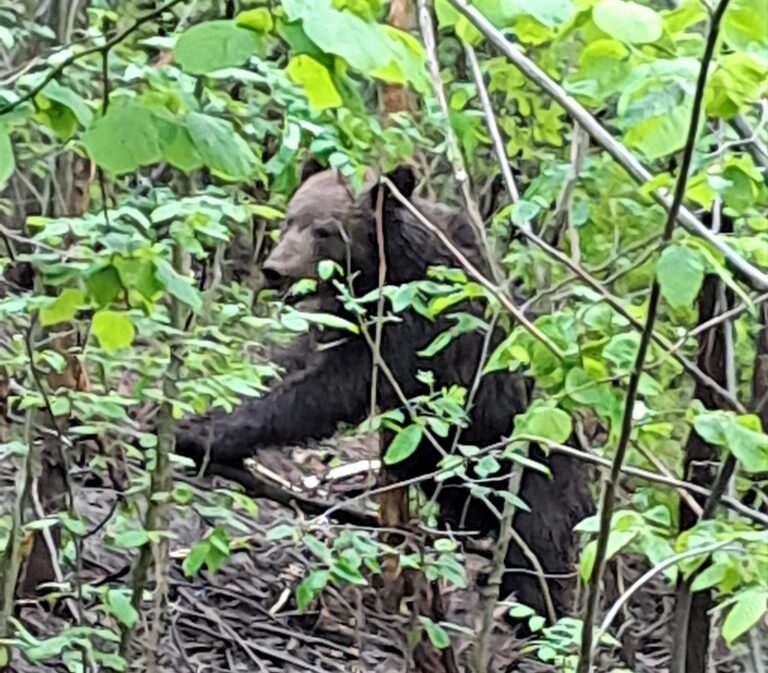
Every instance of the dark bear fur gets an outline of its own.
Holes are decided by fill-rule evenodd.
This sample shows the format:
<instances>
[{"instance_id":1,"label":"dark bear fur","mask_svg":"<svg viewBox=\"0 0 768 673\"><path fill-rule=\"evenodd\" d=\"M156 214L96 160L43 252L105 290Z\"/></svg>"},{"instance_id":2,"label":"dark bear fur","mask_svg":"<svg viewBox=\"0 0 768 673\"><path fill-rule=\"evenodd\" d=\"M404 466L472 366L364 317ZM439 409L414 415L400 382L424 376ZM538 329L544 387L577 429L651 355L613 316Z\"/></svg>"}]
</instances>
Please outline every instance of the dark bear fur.
<instances>
[{"instance_id":1,"label":"dark bear fur","mask_svg":"<svg viewBox=\"0 0 768 673\"><path fill-rule=\"evenodd\" d=\"M191 419L182 425L176 450L199 460L210 440L210 461L234 467L262 446L292 444L331 436L341 424L354 425L363 421L369 412L372 356L364 337L314 328L309 334L298 339L276 359L286 370L285 376L264 397L247 400L231 414L215 413L207 419ZM317 263L324 258L352 265L354 290L358 297L376 288L379 260L375 222L378 181L370 181L362 193L356 196L337 172L328 170L308 176L290 203L279 240L262 269L272 285L285 284L302 277L317 277ZM549 575L572 574L575 549L573 527L591 508L587 473L573 460L558 454L547 458L537 451L533 457L549 464L551 478L526 470L520 495L531 506L531 513L518 512L514 525ZM405 311L400 322L388 322L383 331L381 353L398 383L408 398L424 392L424 386L414 378L419 370L431 370L437 387L455 384L471 388L485 338L479 333L463 334L430 360L416 354L453 323L445 317L431 321L412 311ZM384 243L388 286L425 278L428 266L456 266L453 255L407 211L392 195L384 197ZM529 384L523 377L503 371L484 376L477 392L468 427L462 433L461 443L484 447L510 434L513 418L526 408ZM445 207L412 196L411 201L428 219L442 228L473 264L489 275L488 265L474 241L474 235L465 217ZM455 527L463 520L468 529L498 530L498 520L475 498L467 509L468 491L459 483L442 488L439 500L442 520ZM521 550L514 543L509 550L503 591L514 591L521 602L542 608L537 580ZM409 459L392 467L395 478L402 479L434 471L440 455L426 440ZM401 407L401 402L384 376L378 376L377 403L382 409ZM550 592L559 611L568 611L568 582L555 579L550 580ZM332 288L320 284L316 296L324 310L343 311ZM409 198L415 182L409 170L400 170L390 177ZM482 305L461 307L482 316ZM493 335L493 346L505 336L500 332ZM432 493L435 485L428 481L424 490ZM442 442L448 450L453 435Z\"/></svg>"}]
</instances>

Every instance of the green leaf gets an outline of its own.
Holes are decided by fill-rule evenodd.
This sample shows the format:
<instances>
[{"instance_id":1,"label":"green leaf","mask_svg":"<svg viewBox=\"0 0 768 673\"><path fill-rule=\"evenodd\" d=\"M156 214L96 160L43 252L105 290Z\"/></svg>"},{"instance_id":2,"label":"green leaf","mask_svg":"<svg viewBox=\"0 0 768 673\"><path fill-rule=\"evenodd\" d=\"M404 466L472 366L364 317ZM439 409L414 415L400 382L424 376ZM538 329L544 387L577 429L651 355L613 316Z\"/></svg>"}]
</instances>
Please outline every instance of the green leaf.
<instances>
[{"instance_id":1,"label":"green leaf","mask_svg":"<svg viewBox=\"0 0 768 673\"><path fill-rule=\"evenodd\" d=\"M13 149L9 134L3 125L0 125L0 188L4 185L13 173L15 169L15 161Z\"/></svg>"},{"instance_id":2,"label":"green leaf","mask_svg":"<svg viewBox=\"0 0 768 673\"><path fill-rule=\"evenodd\" d=\"M638 530L620 530L610 532L606 553L606 561L611 559L637 536ZM595 539L587 544L582 553L580 561L580 574L583 581L587 582L592 574L595 558L597 545Z\"/></svg>"},{"instance_id":3,"label":"green leaf","mask_svg":"<svg viewBox=\"0 0 768 673\"><path fill-rule=\"evenodd\" d=\"M756 54L744 53L727 54L719 60L716 69L708 78L705 96L707 114L729 119L736 115L740 110L759 100L765 93L768 88L768 59L761 59Z\"/></svg>"},{"instance_id":4,"label":"green leaf","mask_svg":"<svg viewBox=\"0 0 768 673\"><path fill-rule=\"evenodd\" d=\"M87 279L86 285L90 298L97 306L102 307L108 305L119 296L123 289L118 271L112 264L95 270Z\"/></svg>"},{"instance_id":5,"label":"green leaf","mask_svg":"<svg viewBox=\"0 0 768 673\"><path fill-rule=\"evenodd\" d=\"M112 589L107 591L107 602L111 611L120 622L131 629L136 623L138 619L138 613L131 603L130 594L127 590Z\"/></svg>"},{"instance_id":6,"label":"green leaf","mask_svg":"<svg viewBox=\"0 0 768 673\"><path fill-rule=\"evenodd\" d=\"M112 104L106 115L97 119L83 136L83 143L91 159L108 171L117 175L133 171L142 166L154 163L162 159L157 126L150 110L134 103L122 104Z\"/></svg>"},{"instance_id":7,"label":"green leaf","mask_svg":"<svg viewBox=\"0 0 768 673\"><path fill-rule=\"evenodd\" d=\"M194 575L200 570L208 555L209 545L206 539L197 543L192 547L182 563L182 569L187 578Z\"/></svg>"},{"instance_id":8,"label":"green leaf","mask_svg":"<svg viewBox=\"0 0 768 673\"><path fill-rule=\"evenodd\" d=\"M184 71L193 74L205 74L218 70L241 65L256 53L262 39L257 32L239 26L232 20L216 20L195 25L184 32L178 39L174 48L174 58Z\"/></svg>"},{"instance_id":9,"label":"green leaf","mask_svg":"<svg viewBox=\"0 0 768 673\"><path fill-rule=\"evenodd\" d=\"M758 589L750 589L740 595L739 599L730 610L723 623L722 630L723 636L729 645L757 624L768 608L768 592Z\"/></svg>"},{"instance_id":10,"label":"green leaf","mask_svg":"<svg viewBox=\"0 0 768 673\"><path fill-rule=\"evenodd\" d=\"M340 56L354 68L374 77L403 84L410 83L419 91L426 92L430 89L424 66L423 48L413 37L392 27L368 21L349 11L340 11L333 7L329 0L284 0L283 7L290 21L302 19L304 34L323 52Z\"/></svg>"},{"instance_id":11,"label":"green leaf","mask_svg":"<svg viewBox=\"0 0 768 673\"><path fill-rule=\"evenodd\" d=\"M722 32L725 40L732 46L745 51L752 49L759 53L755 48L768 46L768 13L765 9L764 5L760 5L761 0L732 0L724 15L722 25Z\"/></svg>"},{"instance_id":12,"label":"green leaf","mask_svg":"<svg viewBox=\"0 0 768 673\"><path fill-rule=\"evenodd\" d=\"M435 648L440 649L444 649L450 646L450 638L448 632L439 624L434 622L427 617L419 616L419 619L430 641Z\"/></svg>"},{"instance_id":13,"label":"green leaf","mask_svg":"<svg viewBox=\"0 0 768 673\"><path fill-rule=\"evenodd\" d=\"M534 403L525 413L516 417L515 422L514 436L531 435L551 440L558 443L562 443L568 440L572 432L572 420L570 415L561 409L543 403Z\"/></svg>"},{"instance_id":14,"label":"green leaf","mask_svg":"<svg viewBox=\"0 0 768 673\"><path fill-rule=\"evenodd\" d=\"M385 464L390 465L398 463L404 460L414 453L420 444L423 434L423 430L421 425L414 423L399 431L388 447L383 460Z\"/></svg>"},{"instance_id":15,"label":"green leaf","mask_svg":"<svg viewBox=\"0 0 768 673\"><path fill-rule=\"evenodd\" d=\"M292 81L300 85L303 89L311 105L318 110L322 110L341 106L343 101L336 88L326 67L311 57L303 54L291 58L287 68L287 72Z\"/></svg>"},{"instance_id":16,"label":"green leaf","mask_svg":"<svg viewBox=\"0 0 768 673\"><path fill-rule=\"evenodd\" d=\"M230 122L197 112L190 112L187 118L187 126L193 142L202 159L211 170L226 179L235 180L243 180L253 175L257 166L257 159L248 145L236 131Z\"/></svg>"},{"instance_id":17,"label":"green leaf","mask_svg":"<svg viewBox=\"0 0 768 673\"><path fill-rule=\"evenodd\" d=\"M235 23L240 26L262 33L270 32L274 26L274 22L270 10L265 7L259 7L241 12L235 18Z\"/></svg>"},{"instance_id":18,"label":"green leaf","mask_svg":"<svg viewBox=\"0 0 768 673\"><path fill-rule=\"evenodd\" d=\"M112 351L130 346L133 340L135 332L130 317L127 313L104 310L100 310L93 315L91 330L105 350Z\"/></svg>"},{"instance_id":19,"label":"green leaf","mask_svg":"<svg viewBox=\"0 0 768 673\"><path fill-rule=\"evenodd\" d=\"M158 259L155 264L157 280L167 289L169 293L187 305L195 311L199 311L202 306L202 300L199 292L189 279L182 276L176 272L168 261L164 259Z\"/></svg>"},{"instance_id":20,"label":"green leaf","mask_svg":"<svg viewBox=\"0 0 768 673\"><path fill-rule=\"evenodd\" d=\"M304 610L309 604L322 590L327 584L330 578L330 573L326 570L313 570L298 586L296 592L296 602L299 610Z\"/></svg>"},{"instance_id":21,"label":"green leaf","mask_svg":"<svg viewBox=\"0 0 768 673\"><path fill-rule=\"evenodd\" d=\"M203 165L203 161L194 143L187 127L162 115L155 114L155 121L157 125L159 143L163 158L172 166L184 172L189 173L198 169Z\"/></svg>"},{"instance_id":22,"label":"green leaf","mask_svg":"<svg viewBox=\"0 0 768 673\"><path fill-rule=\"evenodd\" d=\"M40 310L40 321L41 325L46 326L69 320L73 318L77 310L85 302L85 297L82 290L71 288L65 288L61 293L50 305L45 307Z\"/></svg>"},{"instance_id":23,"label":"green leaf","mask_svg":"<svg viewBox=\"0 0 768 673\"><path fill-rule=\"evenodd\" d=\"M115 546L123 548L134 548L142 546L148 542L149 538L145 530L141 529L133 529L118 533L115 537L114 542Z\"/></svg>"},{"instance_id":24,"label":"green leaf","mask_svg":"<svg viewBox=\"0 0 768 673\"><path fill-rule=\"evenodd\" d=\"M682 245L672 245L663 251L658 262L656 271L662 294L672 307L679 308L692 306L698 295L704 279L705 271L702 255L696 250Z\"/></svg>"},{"instance_id":25,"label":"green leaf","mask_svg":"<svg viewBox=\"0 0 768 673\"><path fill-rule=\"evenodd\" d=\"M768 470L768 436L760 430L760 421L756 416L748 415L737 416L721 412L707 412L697 416L694 420L694 429L707 442L730 450L748 472L760 472Z\"/></svg>"},{"instance_id":26,"label":"green leaf","mask_svg":"<svg viewBox=\"0 0 768 673\"><path fill-rule=\"evenodd\" d=\"M39 95L41 95L66 107L70 110L81 125L86 127L91 124L93 117L93 113L83 98L70 88L61 85L54 80L48 83Z\"/></svg>"},{"instance_id":27,"label":"green leaf","mask_svg":"<svg viewBox=\"0 0 768 673\"><path fill-rule=\"evenodd\" d=\"M651 8L630 1L616 0L603 0L594 7L592 15L595 23L600 29L612 37L623 42L633 44L643 44L657 41L663 35L663 21L661 16Z\"/></svg>"},{"instance_id":28,"label":"green leaf","mask_svg":"<svg viewBox=\"0 0 768 673\"><path fill-rule=\"evenodd\" d=\"M333 562L331 552L327 545L312 535L304 535L302 541L318 560L329 565Z\"/></svg>"}]
</instances>

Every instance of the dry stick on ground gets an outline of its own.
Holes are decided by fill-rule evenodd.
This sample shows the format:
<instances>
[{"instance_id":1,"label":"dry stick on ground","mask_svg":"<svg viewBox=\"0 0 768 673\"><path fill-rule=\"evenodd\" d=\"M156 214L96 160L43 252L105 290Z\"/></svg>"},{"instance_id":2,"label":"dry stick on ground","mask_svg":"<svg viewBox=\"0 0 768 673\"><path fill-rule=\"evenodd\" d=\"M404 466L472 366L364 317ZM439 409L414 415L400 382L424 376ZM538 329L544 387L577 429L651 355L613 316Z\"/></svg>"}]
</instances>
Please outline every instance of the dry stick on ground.
<instances>
[{"instance_id":1,"label":"dry stick on ground","mask_svg":"<svg viewBox=\"0 0 768 673\"><path fill-rule=\"evenodd\" d=\"M591 114L514 45L503 36L481 12L464 0L448 0L458 11L512 62L525 76L551 96L578 122L580 126L624 168L637 183L644 184L653 177L642 164L594 118ZM714 234L688 210L679 204L675 217L685 229L707 241L723 255L733 270L743 277L744 281L754 289L762 291L768 290L768 275L740 256L718 236ZM668 211L674 202L667 194L659 190L654 190L653 199Z\"/></svg>"},{"instance_id":2,"label":"dry stick on ground","mask_svg":"<svg viewBox=\"0 0 768 673\"><path fill-rule=\"evenodd\" d=\"M592 573L588 582L587 603L581 636L580 654L577 669L578 673L586 673L590 670L593 653L593 630L599 608L601 583L606 564L607 548L618 483L632 430L634 406L647 352L649 348L661 295L659 281L654 278L649 299L645 327L642 333L633 369L628 383L625 404L616 451L608 481L604 486L599 515L600 524ZM671 239L684 196L697 136L709 66L715 50L721 19L730 0L722 0L711 16L708 35L696 84L688 132L681 159L679 173L664 229L661 246L662 251Z\"/></svg>"}]
</instances>

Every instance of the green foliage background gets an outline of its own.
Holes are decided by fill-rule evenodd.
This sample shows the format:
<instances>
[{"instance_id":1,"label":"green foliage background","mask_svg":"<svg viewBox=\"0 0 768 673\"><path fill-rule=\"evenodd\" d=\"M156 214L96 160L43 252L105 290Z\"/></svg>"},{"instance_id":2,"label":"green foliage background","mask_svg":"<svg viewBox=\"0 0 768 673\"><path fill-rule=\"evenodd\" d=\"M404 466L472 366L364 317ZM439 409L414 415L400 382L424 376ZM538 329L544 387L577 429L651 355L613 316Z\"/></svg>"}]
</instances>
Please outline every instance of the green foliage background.
<instances>
[{"instance_id":1,"label":"green foliage background","mask_svg":"<svg viewBox=\"0 0 768 673\"><path fill-rule=\"evenodd\" d=\"M762 299L731 272L716 248L680 230L665 250L657 250L665 212L649 198L653 188L671 188L688 128L692 96L706 33L707 3L615 0L478 0L473 4L653 171L653 181L639 187L613 159L588 141L561 108L492 48L448 0L433 3L439 26L438 56L450 114L446 120L433 93L420 38L385 25L385 4L375 0L306 0L170 3L91 0L71 23L66 8L37 15L34 3L8 0L0 9L3 74L0 85L0 266L4 273L0 303L0 369L13 419L0 438L4 459L18 461L20 485L35 466L36 427L47 411L63 420L62 448L72 462L77 438L100 435L110 449L90 462L95 471L126 459L131 466L124 502L106 524L107 544L139 551L168 542L165 518L150 529L140 507L151 496L166 509L191 507L221 522L184 562L187 573L225 561L238 521L229 510L253 508L244 496L219 491L202 503L181 482L160 493L153 478L166 438L134 421L141 410L163 407L171 420L213 406L232 408L242 396L257 395L277 372L265 357L265 346L304 331L319 317L254 300L253 251L272 237L305 156L312 154L360 185L365 166L387 171L405 160L418 165L423 193L458 206L446 137L447 124L455 134L505 274L527 295L538 326L565 354L559 359L521 327L502 317L509 335L485 368L525 370L536 379L538 400L518 423L518 432L561 443L570 435L574 420L595 419L602 431L593 449L611 459L639 334L600 294L514 231L526 223L590 274L636 319L643 319L649 284L657 276L665 299L656 334L695 360L697 301L705 276L721 279L720 313L728 296L745 308L727 325L733 340L732 394L749 408ZM757 266L768 267L768 196L765 149L768 111L768 11L760 0L731 0L708 81L702 123L685 201L709 226L720 227L732 247ZM692 548L723 542L693 587L716 589L722 635L733 646L765 615L768 599L765 530L723 511L680 534L677 492L638 479L629 482L611 528L610 554L643 554L653 565ZM640 388L628 464L657 472L659 463L682 479L684 447L690 432L739 460L732 493L764 511L768 444L759 415L703 408L679 362L656 343ZM117 640L134 626L141 606L129 586L86 587L85 600L101 604L115 621L97 630L77 627L41 642L4 611L1 637L34 660L63 656L71 671L83 670L76 652L86 649L99 666L125 668ZM296 592L304 606L330 581L364 581L363 568L377 572L379 550L351 536L323 543L307 531L278 530L311 550L319 564ZM5 579L25 531L53 526L63 530L62 562L68 576L56 592L72 593L79 538L90 527L72 503L41 518L17 509L0 514ZM499 169L461 42L475 44L521 195L516 204L493 194ZM419 303L424 311L441 312L466 297L483 297L492 313L497 299L458 273L437 284L389 289L392 311ZM405 426L387 458L394 463L415 448L425 422L434 430L460 417L462 394L429 395L430 417ZM417 110L384 119L378 106L381 83L407 84L414 91ZM438 539L429 566L434 577L461 584L453 546ZM90 377L89 390L57 389L47 382L75 357ZM588 578L594 554L595 521L585 521L581 574ZM695 556L667 569L693 576L704 560ZM47 335L69 330L77 334L63 354ZM28 290L13 275L22 263L31 265L35 284ZM445 646L446 630L428 620L422 624L435 644ZM429 348L434 353L462 330L486 327L459 321L456 329ZM78 187L90 195L89 206L79 212L71 197ZM461 473L474 458L468 451L445 470ZM74 178L86 157L96 170L85 181ZM734 131L741 123L755 132L747 143ZM557 661L573 665L568 648Z\"/></svg>"}]
</instances>

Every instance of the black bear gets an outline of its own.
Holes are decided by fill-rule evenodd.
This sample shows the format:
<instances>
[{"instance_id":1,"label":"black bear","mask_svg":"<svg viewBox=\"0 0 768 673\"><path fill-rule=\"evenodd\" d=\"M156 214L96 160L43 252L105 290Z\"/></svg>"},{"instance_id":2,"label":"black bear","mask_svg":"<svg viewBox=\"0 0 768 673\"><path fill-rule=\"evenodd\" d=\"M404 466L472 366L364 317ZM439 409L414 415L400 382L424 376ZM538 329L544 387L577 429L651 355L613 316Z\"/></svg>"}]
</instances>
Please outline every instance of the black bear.
<instances>
[{"instance_id":1,"label":"black bear","mask_svg":"<svg viewBox=\"0 0 768 673\"><path fill-rule=\"evenodd\" d=\"M230 414L219 413L182 422L176 450L197 459L209 448L210 462L235 467L262 446L291 444L330 437L341 424L358 425L370 413L373 356L369 342L363 336L314 328L275 359L285 370L285 376L263 397L247 400ZM378 286L380 244L375 228L379 181L371 179L357 195L337 170L321 170L304 175L302 184L290 201L280 236L262 269L269 284L277 288L309 276L318 280L315 299L326 312L344 313L336 288L318 279L317 263L328 258L347 268L355 296L362 296ZM382 409L402 408L402 394L409 398L425 392L417 377L420 371L432 371L435 389L456 384L470 390L476 377L486 337L478 331L461 334L430 359L417 354L454 323L447 317L430 319L408 308L383 327L380 352L390 376L377 376L376 403ZM557 454L546 459L539 451L535 457L549 464L551 477L527 470L519 493L532 510L517 512L514 525L549 575L572 575L575 546L573 527L591 508L588 474L572 459ZM391 194L383 193L382 198L383 247L386 264L385 285L395 286L426 278L429 266L456 266L452 253ZM483 448L511 434L514 416L524 411L530 386L522 376L503 371L482 376L460 442ZM465 216L442 205L428 202L412 195L416 180L409 169L400 168L389 177L427 219L437 225L475 266L488 275L489 269ZM442 520L455 527L461 522L469 529L498 530L498 519L460 483L442 486L438 499ZM514 591L522 603L542 607L539 584L524 553L514 543L509 550L503 590ZM424 440L408 459L392 466L390 473L400 480L435 471L441 454L434 445ZM550 579L550 592L557 609L567 612L570 581ZM482 304L461 307L482 318ZM490 342L492 348L504 336L499 329ZM454 435L439 440L449 451ZM434 492L434 482L424 483L426 493Z\"/></svg>"}]
</instances>

